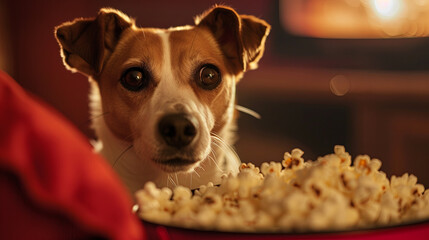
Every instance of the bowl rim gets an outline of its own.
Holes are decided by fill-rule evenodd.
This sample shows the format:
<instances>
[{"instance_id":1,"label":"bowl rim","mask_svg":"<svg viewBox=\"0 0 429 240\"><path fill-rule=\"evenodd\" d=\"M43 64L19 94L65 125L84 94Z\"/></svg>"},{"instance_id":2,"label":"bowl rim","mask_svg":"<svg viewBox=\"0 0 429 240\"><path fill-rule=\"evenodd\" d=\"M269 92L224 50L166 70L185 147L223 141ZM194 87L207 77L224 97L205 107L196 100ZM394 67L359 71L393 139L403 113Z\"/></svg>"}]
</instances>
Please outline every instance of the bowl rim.
<instances>
[{"instance_id":1,"label":"bowl rim","mask_svg":"<svg viewBox=\"0 0 429 240\"><path fill-rule=\"evenodd\" d=\"M347 228L339 230L325 230L303 231L252 231L229 231L212 229L196 228L190 228L182 226L161 224L145 220L140 218L140 220L144 226L155 227L163 227L169 230L184 231L195 233L213 234L214 233L218 234L249 235L270 235L277 236L275 235L288 236L298 236L313 235L352 234L367 233L383 231L396 230L401 228L418 227L423 226L429 228L429 218L421 219L402 223L383 225L369 227Z\"/></svg>"}]
</instances>

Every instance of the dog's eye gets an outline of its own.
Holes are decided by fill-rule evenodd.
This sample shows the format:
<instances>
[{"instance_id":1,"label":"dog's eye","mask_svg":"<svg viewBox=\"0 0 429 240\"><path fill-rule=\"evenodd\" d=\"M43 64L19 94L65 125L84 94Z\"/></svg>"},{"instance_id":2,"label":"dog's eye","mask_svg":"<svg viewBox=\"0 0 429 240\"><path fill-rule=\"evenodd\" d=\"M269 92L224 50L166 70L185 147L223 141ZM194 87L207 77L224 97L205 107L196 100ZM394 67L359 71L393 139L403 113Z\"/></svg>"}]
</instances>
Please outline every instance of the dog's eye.
<instances>
[{"instance_id":1,"label":"dog's eye","mask_svg":"<svg viewBox=\"0 0 429 240\"><path fill-rule=\"evenodd\" d=\"M120 81L123 86L124 87L128 90L133 91L139 91L146 87L147 86L149 82L148 77L148 72L141 68L135 67L136 68L131 68L124 72L122 76Z\"/></svg>"},{"instance_id":2,"label":"dog's eye","mask_svg":"<svg viewBox=\"0 0 429 240\"><path fill-rule=\"evenodd\" d=\"M199 77L197 80L197 85L206 90L210 90L214 89L220 84L221 80L221 75L217 67L213 65L209 64L202 66L200 70L199 71Z\"/></svg>"}]
</instances>

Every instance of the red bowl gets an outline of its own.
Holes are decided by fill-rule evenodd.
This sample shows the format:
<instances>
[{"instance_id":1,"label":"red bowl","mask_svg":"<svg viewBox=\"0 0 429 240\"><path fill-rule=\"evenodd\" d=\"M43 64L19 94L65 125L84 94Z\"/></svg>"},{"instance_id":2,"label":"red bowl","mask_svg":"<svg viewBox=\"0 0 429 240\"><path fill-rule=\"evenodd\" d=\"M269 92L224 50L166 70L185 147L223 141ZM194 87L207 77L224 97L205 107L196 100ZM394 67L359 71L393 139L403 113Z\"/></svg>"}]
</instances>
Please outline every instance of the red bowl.
<instances>
[{"instance_id":1,"label":"red bowl","mask_svg":"<svg viewBox=\"0 0 429 240\"><path fill-rule=\"evenodd\" d=\"M170 240L216 240L220 239L224 240L245 240L262 239L277 240L281 239L294 240L300 240L333 239L337 240L341 239L352 240L357 240L361 239L370 240L416 240L429 240L429 219L426 220L408 224L385 227L363 229L348 231L326 232L292 233L252 233L230 232L212 231L198 230L161 225L143 221L148 239Z\"/></svg>"}]
</instances>

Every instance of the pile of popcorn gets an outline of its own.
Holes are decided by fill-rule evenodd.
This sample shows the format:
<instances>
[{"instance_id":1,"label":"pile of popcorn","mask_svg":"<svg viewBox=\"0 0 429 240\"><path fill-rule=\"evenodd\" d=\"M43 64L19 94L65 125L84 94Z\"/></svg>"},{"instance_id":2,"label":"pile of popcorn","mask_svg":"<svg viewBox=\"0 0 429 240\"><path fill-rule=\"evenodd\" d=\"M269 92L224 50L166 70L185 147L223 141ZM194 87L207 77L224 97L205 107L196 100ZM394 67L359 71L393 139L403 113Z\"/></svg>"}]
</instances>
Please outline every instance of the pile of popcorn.
<instances>
[{"instance_id":1,"label":"pile of popcorn","mask_svg":"<svg viewBox=\"0 0 429 240\"><path fill-rule=\"evenodd\" d=\"M417 183L417 178L413 175L405 174L400 177L392 176L390 182L383 171L379 171L381 162L366 155L357 156L351 165L352 159L342 146L335 146L334 153L319 158L315 161L303 161L303 151L296 149L286 153L282 162L264 162L259 168L250 163L241 165L240 171L236 176L230 175L223 176L221 185L215 186L211 183L202 186L193 192L188 188L179 186L172 190L168 188L159 189L152 182L148 182L136 195L138 207L137 214L144 220L161 224L210 230L233 231L302 231L343 230L395 224L429 218L429 190L425 190L424 186Z\"/></svg>"}]
</instances>

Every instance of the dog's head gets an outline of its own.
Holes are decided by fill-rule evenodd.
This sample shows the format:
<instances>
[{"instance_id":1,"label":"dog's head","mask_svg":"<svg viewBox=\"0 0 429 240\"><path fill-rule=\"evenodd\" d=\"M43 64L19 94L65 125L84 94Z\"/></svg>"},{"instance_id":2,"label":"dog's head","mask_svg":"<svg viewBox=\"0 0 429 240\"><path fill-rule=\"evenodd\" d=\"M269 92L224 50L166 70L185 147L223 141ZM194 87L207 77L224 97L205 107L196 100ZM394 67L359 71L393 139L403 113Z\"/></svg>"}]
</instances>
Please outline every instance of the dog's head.
<instances>
[{"instance_id":1,"label":"dog's head","mask_svg":"<svg viewBox=\"0 0 429 240\"><path fill-rule=\"evenodd\" d=\"M100 91L104 121L113 134L118 138L131 143L140 160L152 162L167 172L185 171L193 168L210 155L212 144L222 144L217 142L233 119L235 102L235 85L245 71L256 68L257 64L263 53L265 40L271 27L264 21L251 16L239 15L230 7L216 6L195 19L195 26L186 26L167 29L137 28L134 21L121 12L111 9L101 9L97 17L92 19L79 19L63 24L56 28L56 36L61 48L61 55L67 68L87 75L96 82Z\"/></svg>"}]
</instances>

